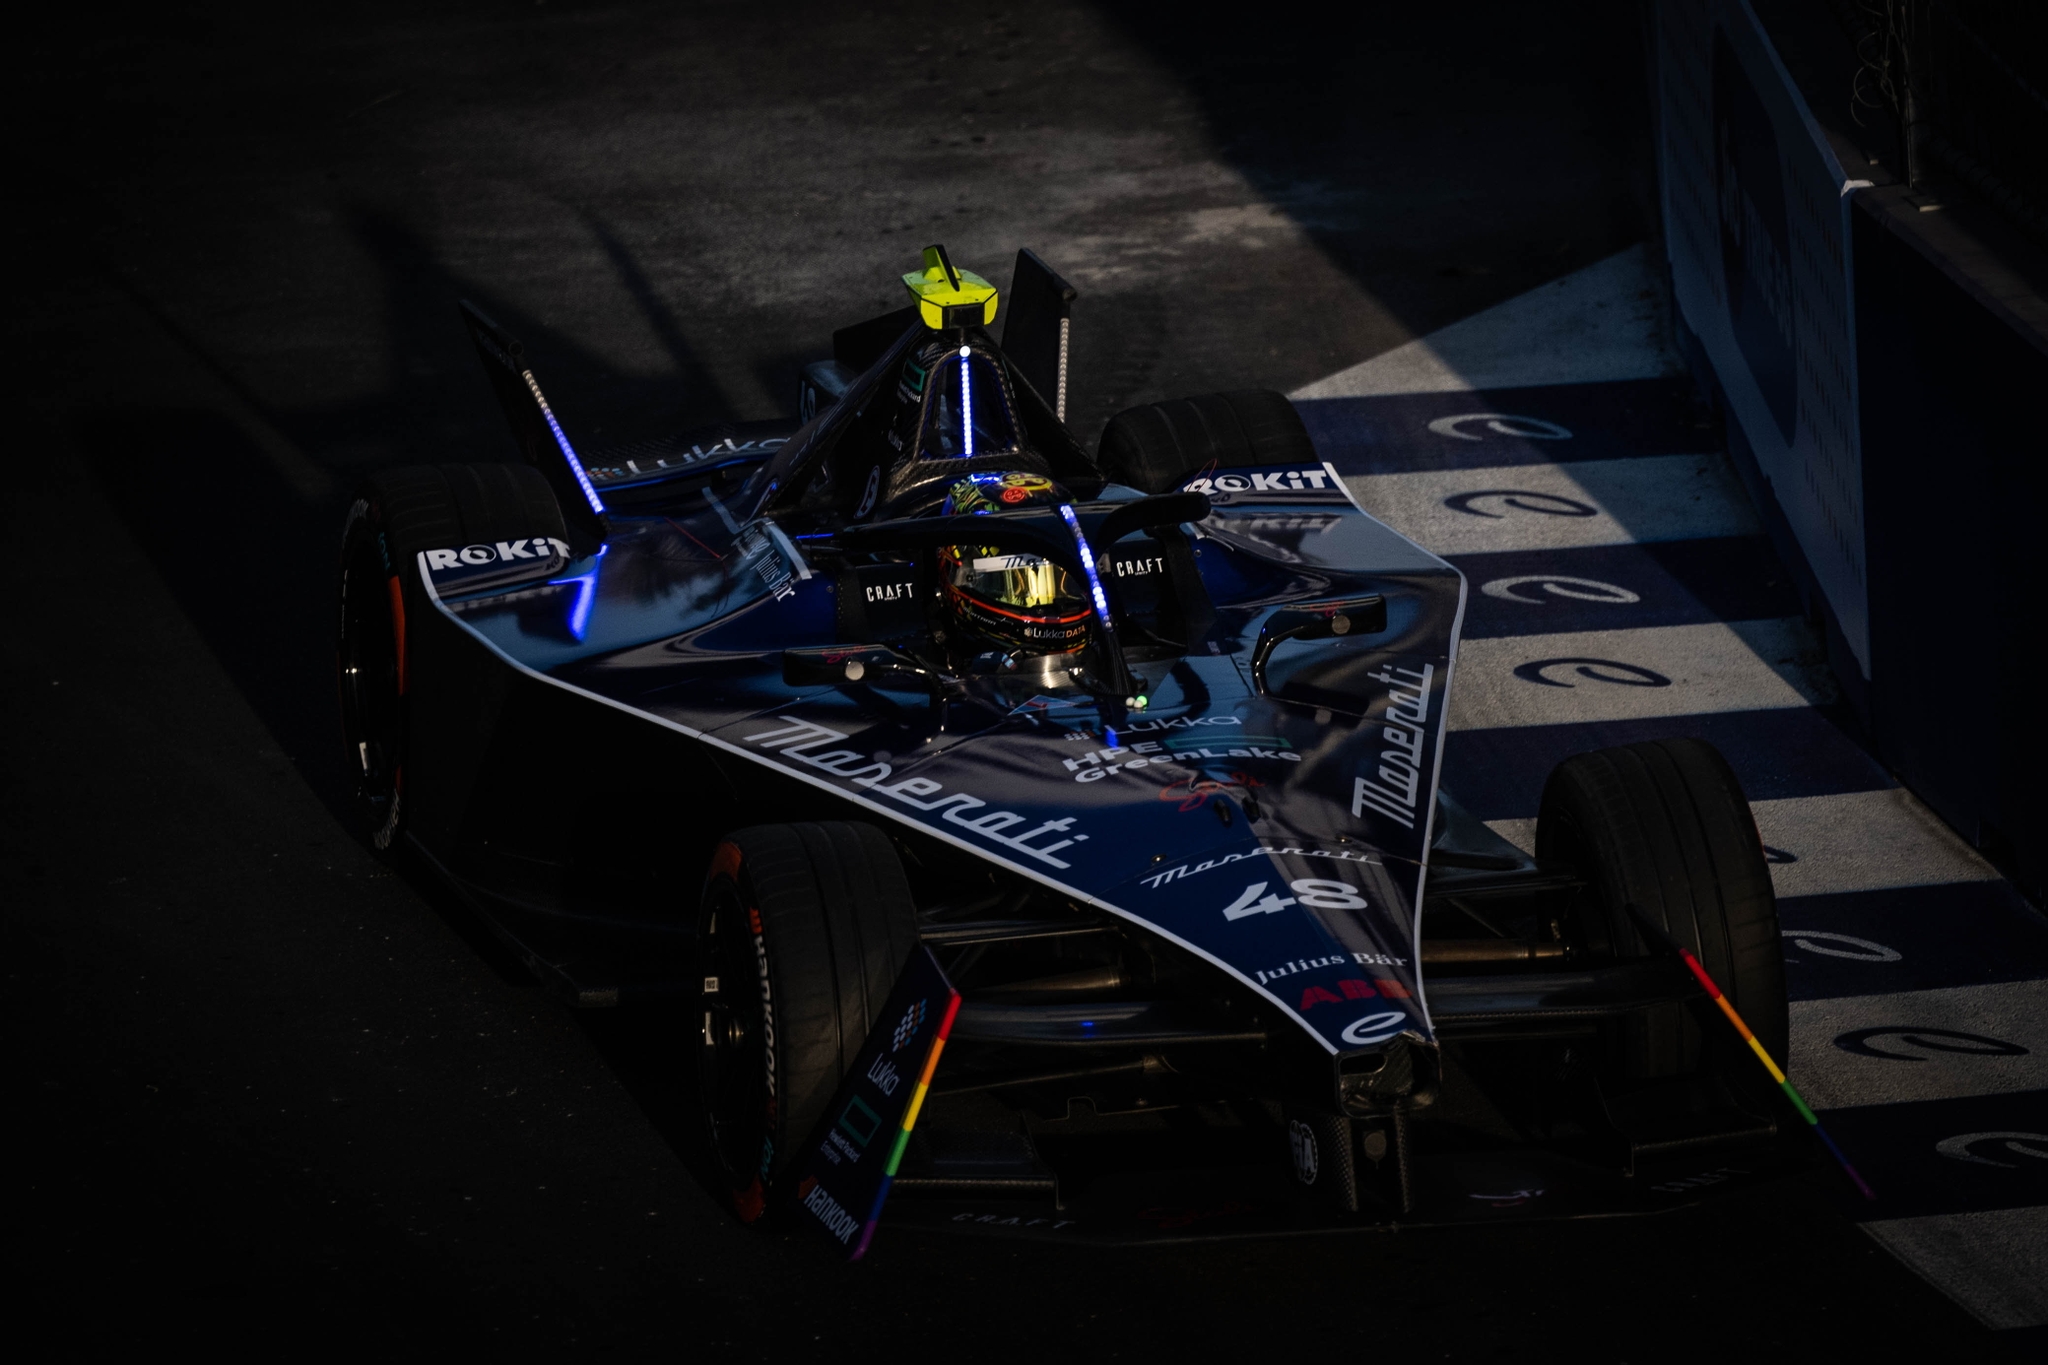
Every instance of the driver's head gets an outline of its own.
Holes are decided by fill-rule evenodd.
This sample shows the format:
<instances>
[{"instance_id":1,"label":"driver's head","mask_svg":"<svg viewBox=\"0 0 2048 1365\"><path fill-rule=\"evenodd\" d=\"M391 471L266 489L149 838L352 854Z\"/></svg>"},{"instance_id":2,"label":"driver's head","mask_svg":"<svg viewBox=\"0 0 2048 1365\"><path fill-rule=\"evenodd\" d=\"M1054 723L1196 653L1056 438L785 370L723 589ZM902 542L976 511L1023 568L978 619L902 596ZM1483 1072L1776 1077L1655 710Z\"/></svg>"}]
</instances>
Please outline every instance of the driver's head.
<instances>
[{"instance_id":1,"label":"driver's head","mask_svg":"<svg viewBox=\"0 0 2048 1365\"><path fill-rule=\"evenodd\" d=\"M939 568L950 613L963 633L1007 650L1038 654L1072 653L1085 644L1090 608L1083 592L1070 582L1067 571L1054 562L1035 555L1009 553L993 547L957 544L939 550ZM1030 472L976 473L954 482L948 493L941 514L964 517L1036 505L1052 505L1072 500L1065 490L1047 476Z\"/></svg>"}]
</instances>

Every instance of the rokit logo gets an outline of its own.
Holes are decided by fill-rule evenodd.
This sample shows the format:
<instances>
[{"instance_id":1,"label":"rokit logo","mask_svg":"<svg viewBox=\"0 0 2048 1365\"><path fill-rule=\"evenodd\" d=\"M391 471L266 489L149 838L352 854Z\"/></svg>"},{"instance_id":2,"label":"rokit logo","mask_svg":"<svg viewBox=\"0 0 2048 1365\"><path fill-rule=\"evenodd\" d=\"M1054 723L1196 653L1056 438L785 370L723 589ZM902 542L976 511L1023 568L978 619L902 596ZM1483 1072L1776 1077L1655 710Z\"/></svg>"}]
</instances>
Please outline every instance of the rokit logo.
<instances>
[{"instance_id":1,"label":"rokit logo","mask_svg":"<svg viewBox=\"0 0 2048 1365\"><path fill-rule=\"evenodd\" d=\"M1240 474L1220 474L1192 479L1182 485L1184 490L1215 494L1258 492L1296 492L1323 491L1331 487L1327 471L1319 467L1304 467L1298 469Z\"/></svg>"},{"instance_id":2,"label":"rokit logo","mask_svg":"<svg viewBox=\"0 0 2048 1365\"><path fill-rule=\"evenodd\" d=\"M534 561L536 566L556 555L567 559L571 549L565 541L552 537L536 537L524 539L473 544L459 548L429 550L425 552L428 569L437 572L500 563Z\"/></svg>"}]
</instances>

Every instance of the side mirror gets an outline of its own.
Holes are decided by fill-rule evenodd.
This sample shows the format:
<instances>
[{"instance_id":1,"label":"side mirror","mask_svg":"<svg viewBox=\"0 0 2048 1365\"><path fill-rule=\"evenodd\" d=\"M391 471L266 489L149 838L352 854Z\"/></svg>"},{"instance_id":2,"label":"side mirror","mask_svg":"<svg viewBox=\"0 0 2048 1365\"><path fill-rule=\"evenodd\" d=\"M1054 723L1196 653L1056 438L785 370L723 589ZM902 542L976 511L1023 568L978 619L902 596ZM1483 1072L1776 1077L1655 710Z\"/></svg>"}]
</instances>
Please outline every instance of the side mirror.
<instances>
[{"instance_id":1,"label":"side mirror","mask_svg":"<svg viewBox=\"0 0 2048 1365\"><path fill-rule=\"evenodd\" d=\"M935 696L953 695L962 690L959 683L897 650L884 645L839 645L790 649L783 651L783 681L789 686L894 686L927 690Z\"/></svg>"},{"instance_id":2,"label":"side mirror","mask_svg":"<svg viewBox=\"0 0 2048 1365\"><path fill-rule=\"evenodd\" d=\"M1385 598L1378 594L1301 601L1272 612L1263 626L1254 652L1251 669L1255 688L1261 694L1267 693L1266 666L1271 653L1286 640L1315 640L1382 633L1388 628Z\"/></svg>"}]
</instances>

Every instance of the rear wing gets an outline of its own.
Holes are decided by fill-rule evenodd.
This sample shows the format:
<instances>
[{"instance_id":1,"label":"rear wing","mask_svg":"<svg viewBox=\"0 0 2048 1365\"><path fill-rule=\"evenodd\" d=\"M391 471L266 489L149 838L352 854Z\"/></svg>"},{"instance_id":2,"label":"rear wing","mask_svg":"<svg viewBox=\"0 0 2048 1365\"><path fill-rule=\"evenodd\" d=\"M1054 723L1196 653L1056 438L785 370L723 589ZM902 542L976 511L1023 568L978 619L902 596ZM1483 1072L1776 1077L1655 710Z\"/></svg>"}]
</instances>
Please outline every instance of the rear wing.
<instances>
[{"instance_id":1,"label":"rear wing","mask_svg":"<svg viewBox=\"0 0 2048 1365\"><path fill-rule=\"evenodd\" d=\"M612 531L605 506L526 364L522 344L468 300L459 303L465 323L525 462L539 469L550 482L569 528L590 541L603 541Z\"/></svg>"},{"instance_id":2,"label":"rear wing","mask_svg":"<svg viewBox=\"0 0 2048 1365\"><path fill-rule=\"evenodd\" d=\"M1064 423L1066 410L1071 306L1078 292L1028 248L1018 251L1001 349L1036 391L1050 403L1058 420Z\"/></svg>"}]
</instances>

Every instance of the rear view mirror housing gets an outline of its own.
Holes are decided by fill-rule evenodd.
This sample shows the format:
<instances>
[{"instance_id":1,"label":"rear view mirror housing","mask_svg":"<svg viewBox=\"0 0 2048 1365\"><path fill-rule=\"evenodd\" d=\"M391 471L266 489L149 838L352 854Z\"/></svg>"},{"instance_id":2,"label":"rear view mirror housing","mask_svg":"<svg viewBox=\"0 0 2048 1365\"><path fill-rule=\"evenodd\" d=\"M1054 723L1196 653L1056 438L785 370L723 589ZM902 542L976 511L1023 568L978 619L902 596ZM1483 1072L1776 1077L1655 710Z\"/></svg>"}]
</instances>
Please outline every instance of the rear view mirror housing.
<instances>
[{"instance_id":1,"label":"rear view mirror housing","mask_svg":"<svg viewBox=\"0 0 2048 1365\"><path fill-rule=\"evenodd\" d=\"M1378 634L1387 629L1387 611L1384 596L1376 594L1306 600L1272 612L1263 625L1254 653L1251 668L1254 685L1261 694L1267 693L1266 665L1276 647L1287 640L1316 640Z\"/></svg>"}]
</instances>

